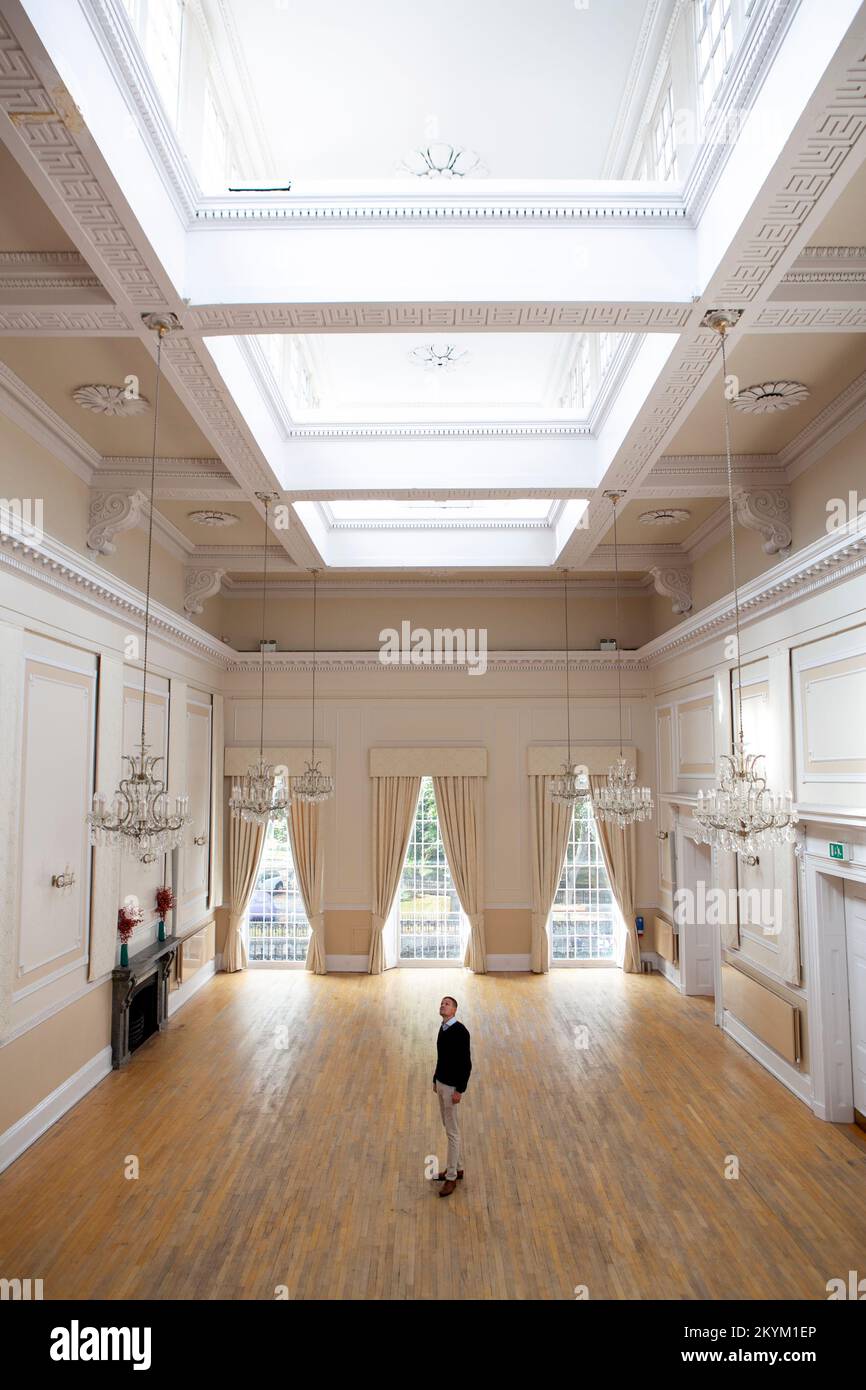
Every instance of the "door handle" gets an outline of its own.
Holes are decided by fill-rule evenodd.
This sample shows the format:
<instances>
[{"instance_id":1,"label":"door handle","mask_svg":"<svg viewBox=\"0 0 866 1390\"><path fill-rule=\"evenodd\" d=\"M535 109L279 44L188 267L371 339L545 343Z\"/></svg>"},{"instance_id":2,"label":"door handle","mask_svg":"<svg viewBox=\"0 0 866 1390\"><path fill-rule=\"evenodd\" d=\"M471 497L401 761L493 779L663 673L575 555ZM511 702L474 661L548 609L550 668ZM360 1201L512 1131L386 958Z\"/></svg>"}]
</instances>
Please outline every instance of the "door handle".
<instances>
[{"instance_id":1,"label":"door handle","mask_svg":"<svg viewBox=\"0 0 866 1390\"><path fill-rule=\"evenodd\" d=\"M52 875L51 882L51 886L62 889L73 886L75 882L75 875L68 864L63 873Z\"/></svg>"},{"instance_id":2,"label":"door handle","mask_svg":"<svg viewBox=\"0 0 866 1390\"><path fill-rule=\"evenodd\" d=\"M207 840L206 835L202 835L194 837L194 845L198 846L202 846L206 844Z\"/></svg>"}]
</instances>

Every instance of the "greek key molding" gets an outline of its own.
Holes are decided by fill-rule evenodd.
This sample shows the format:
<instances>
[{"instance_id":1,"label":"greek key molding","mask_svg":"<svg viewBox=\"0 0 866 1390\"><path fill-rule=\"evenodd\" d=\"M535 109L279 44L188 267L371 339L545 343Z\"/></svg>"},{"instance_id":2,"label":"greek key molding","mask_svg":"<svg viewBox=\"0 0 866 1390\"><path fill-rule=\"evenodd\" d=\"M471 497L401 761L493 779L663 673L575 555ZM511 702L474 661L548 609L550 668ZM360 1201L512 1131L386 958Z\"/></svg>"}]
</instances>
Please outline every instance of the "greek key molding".
<instances>
[{"instance_id":1,"label":"greek key molding","mask_svg":"<svg viewBox=\"0 0 866 1390\"><path fill-rule=\"evenodd\" d=\"M383 303L212 305L194 305L183 313L186 329L210 336L314 332L319 333L448 331L543 331L566 332L582 330L629 332L677 332L687 325L694 306L674 303L631 304L572 302L409 302L395 301Z\"/></svg>"}]
</instances>

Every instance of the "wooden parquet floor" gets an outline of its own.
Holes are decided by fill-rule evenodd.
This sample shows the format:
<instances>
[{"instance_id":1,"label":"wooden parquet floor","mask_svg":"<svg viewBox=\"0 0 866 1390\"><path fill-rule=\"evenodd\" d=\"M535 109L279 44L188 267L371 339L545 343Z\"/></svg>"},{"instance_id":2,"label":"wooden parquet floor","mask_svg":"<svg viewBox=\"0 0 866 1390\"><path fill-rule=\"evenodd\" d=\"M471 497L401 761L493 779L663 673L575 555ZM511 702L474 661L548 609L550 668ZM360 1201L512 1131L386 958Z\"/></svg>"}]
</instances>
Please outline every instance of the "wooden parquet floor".
<instances>
[{"instance_id":1,"label":"wooden parquet floor","mask_svg":"<svg viewBox=\"0 0 866 1390\"><path fill-rule=\"evenodd\" d=\"M0 1177L0 1275L43 1279L45 1298L271 1299L282 1284L292 1299L574 1299L576 1286L586 1285L591 1299L825 1299L827 1279L866 1271L866 1137L852 1127L823 1124L713 1024L710 1001L683 998L662 979L602 970L480 977L453 970L417 969L376 977L257 971L215 978L121 1072L111 1074ZM474 1073L462 1109L466 1178L446 1201L425 1177L427 1155L446 1153L432 1078L441 994L454 993L473 1038ZM124 1177L129 1155L139 1158L140 1177ZM724 1177L729 1154L739 1161L739 1178Z\"/></svg>"}]
</instances>

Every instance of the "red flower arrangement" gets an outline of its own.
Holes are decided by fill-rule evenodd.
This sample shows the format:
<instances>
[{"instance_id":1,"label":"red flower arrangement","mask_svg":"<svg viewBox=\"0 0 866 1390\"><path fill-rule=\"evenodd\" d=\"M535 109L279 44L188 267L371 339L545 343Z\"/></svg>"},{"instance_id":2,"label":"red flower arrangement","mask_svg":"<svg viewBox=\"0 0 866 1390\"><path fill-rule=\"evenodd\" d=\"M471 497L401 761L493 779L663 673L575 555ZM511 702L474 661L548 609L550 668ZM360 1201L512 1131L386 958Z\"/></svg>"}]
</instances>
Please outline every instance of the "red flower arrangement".
<instances>
[{"instance_id":1,"label":"red flower arrangement","mask_svg":"<svg viewBox=\"0 0 866 1390\"><path fill-rule=\"evenodd\" d=\"M123 944L127 943L132 935L135 927L143 921L143 911L128 899L118 911L118 933Z\"/></svg>"},{"instance_id":2,"label":"red flower arrangement","mask_svg":"<svg viewBox=\"0 0 866 1390\"><path fill-rule=\"evenodd\" d=\"M157 889L156 894L156 905L159 918L163 921L170 911L172 911L176 904L176 898L170 887L162 887Z\"/></svg>"}]
</instances>

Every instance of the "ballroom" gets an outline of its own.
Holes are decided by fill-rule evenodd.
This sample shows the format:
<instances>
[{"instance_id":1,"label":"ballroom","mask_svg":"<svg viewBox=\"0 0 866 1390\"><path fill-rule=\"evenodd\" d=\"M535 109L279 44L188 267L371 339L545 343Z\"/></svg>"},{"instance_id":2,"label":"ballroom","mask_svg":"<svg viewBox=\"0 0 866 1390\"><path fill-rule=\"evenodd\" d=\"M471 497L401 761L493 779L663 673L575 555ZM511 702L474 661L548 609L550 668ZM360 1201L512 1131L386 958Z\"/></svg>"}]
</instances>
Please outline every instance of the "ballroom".
<instances>
[{"instance_id":1,"label":"ballroom","mask_svg":"<svg viewBox=\"0 0 866 1390\"><path fill-rule=\"evenodd\" d=\"M1 1298L73 1305L174 1303L379 1302L815 1303L866 1296L866 5L852 0L568 0L370 0L0 0L0 1262Z\"/></svg>"}]
</instances>

